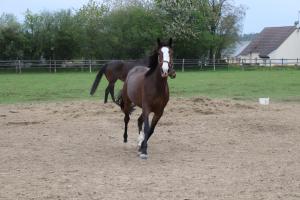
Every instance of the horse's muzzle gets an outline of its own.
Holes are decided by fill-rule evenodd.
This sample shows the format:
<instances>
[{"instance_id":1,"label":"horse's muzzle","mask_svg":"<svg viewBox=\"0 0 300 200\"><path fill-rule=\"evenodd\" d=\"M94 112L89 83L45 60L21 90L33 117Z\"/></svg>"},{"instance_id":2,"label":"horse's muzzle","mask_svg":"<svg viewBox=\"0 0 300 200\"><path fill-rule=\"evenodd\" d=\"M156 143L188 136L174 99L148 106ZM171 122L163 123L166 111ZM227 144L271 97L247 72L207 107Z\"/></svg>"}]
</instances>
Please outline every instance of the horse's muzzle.
<instances>
[{"instance_id":1,"label":"horse's muzzle","mask_svg":"<svg viewBox=\"0 0 300 200\"><path fill-rule=\"evenodd\" d=\"M166 72L162 72L161 75L163 78L166 78L170 75Z\"/></svg>"}]
</instances>

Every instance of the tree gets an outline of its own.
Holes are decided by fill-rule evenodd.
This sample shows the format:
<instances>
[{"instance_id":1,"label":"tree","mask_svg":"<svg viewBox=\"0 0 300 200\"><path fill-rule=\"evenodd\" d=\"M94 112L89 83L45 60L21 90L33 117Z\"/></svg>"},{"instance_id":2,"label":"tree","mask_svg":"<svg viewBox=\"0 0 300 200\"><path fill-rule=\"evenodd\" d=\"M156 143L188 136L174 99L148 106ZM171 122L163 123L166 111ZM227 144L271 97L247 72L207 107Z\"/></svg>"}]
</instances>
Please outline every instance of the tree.
<instances>
[{"instance_id":1,"label":"tree","mask_svg":"<svg viewBox=\"0 0 300 200\"><path fill-rule=\"evenodd\" d=\"M78 35L77 26L74 20L74 16L71 10L63 10L55 12L49 12L45 11L38 14L32 14L28 9L25 16L25 21L24 25L25 35L29 42L30 49L26 53L27 57L31 59L38 59L42 58L49 59L70 59L76 57L79 53L79 44L80 40L76 36Z\"/></svg>"},{"instance_id":2,"label":"tree","mask_svg":"<svg viewBox=\"0 0 300 200\"><path fill-rule=\"evenodd\" d=\"M244 14L242 7L236 7L229 2L229 0L180 0L182 1L174 0L155 0L156 4L169 22L166 26L166 30L176 38L182 44L189 44L185 47L181 45L180 49L185 49L192 44L195 45L195 43L202 46L201 48L193 48L195 53L199 53L203 55L208 53L211 60L216 53L218 57L221 57L221 52L224 47L236 41L239 30L239 24ZM193 57L198 56L194 54Z\"/></svg>"},{"instance_id":3,"label":"tree","mask_svg":"<svg viewBox=\"0 0 300 200\"><path fill-rule=\"evenodd\" d=\"M186 39L193 38L193 39L197 38L199 33L202 31L201 22L202 21L201 16L196 12L199 12L198 2L194 0L184 0L180 1L176 0L156 0L156 5L162 16L161 20L164 20L165 27L165 31L170 35L177 39Z\"/></svg>"},{"instance_id":4,"label":"tree","mask_svg":"<svg viewBox=\"0 0 300 200\"><path fill-rule=\"evenodd\" d=\"M18 58L31 59L72 59L76 58L95 59L133 59L140 58L150 53L155 43L156 38L175 38L175 58L195 58L208 57L212 59L214 55L220 59L222 50L233 44L238 38L244 11L243 7L236 7L231 0L124 0L105 0L101 3L96 0L91 0L77 10L63 10L52 12L45 11L38 13L33 13L28 9L25 15L25 22L20 25L12 15L2 15L0 19L0 59L14 59Z\"/></svg>"},{"instance_id":5,"label":"tree","mask_svg":"<svg viewBox=\"0 0 300 200\"><path fill-rule=\"evenodd\" d=\"M212 37L212 40L209 51L209 58L212 60L215 54L217 58L221 58L221 53L223 49L237 41L240 28L240 23L243 18L245 13L243 7L235 7L232 3L231 5L229 0L205 0L201 1L203 9L203 13L205 17L205 24L209 31Z\"/></svg>"},{"instance_id":6,"label":"tree","mask_svg":"<svg viewBox=\"0 0 300 200\"><path fill-rule=\"evenodd\" d=\"M93 0L90 0L88 3L78 10L75 16L75 20L77 25L77 40L80 41L80 53L82 57L89 58L104 58L103 49L103 44L105 41L104 32L106 28L104 25L104 16L106 16L108 12L108 7Z\"/></svg>"},{"instance_id":7,"label":"tree","mask_svg":"<svg viewBox=\"0 0 300 200\"><path fill-rule=\"evenodd\" d=\"M23 51L24 47L25 38L23 37L21 25L18 23L16 17L13 15L5 13L1 15L0 20L0 59L18 59L23 58L24 50Z\"/></svg>"},{"instance_id":8,"label":"tree","mask_svg":"<svg viewBox=\"0 0 300 200\"><path fill-rule=\"evenodd\" d=\"M53 18L54 23L51 32L52 35L48 37L49 45L46 50L50 50L52 46L54 49L52 53L54 53L55 59L70 59L78 57L80 54L80 42L81 42L78 38L79 32L78 34L79 27L75 20L74 16L71 10L61 10L61 11L54 13Z\"/></svg>"},{"instance_id":9,"label":"tree","mask_svg":"<svg viewBox=\"0 0 300 200\"><path fill-rule=\"evenodd\" d=\"M28 41L30 48L26 53L26 57L30 59L51 58L51 46L53 46L55 33L55 30L53 25L54 17L51 12L47 12L45 11L39 14L34 14L29 10L27 10L25 16L25 21L24 25L25 35Z\"/></svg>"},{"instance_id":10,"label":"tree","mask_svg":"<svg viewBox=\"0 0 300 200\"><path fill-rule=\"evenodd\" d=\"M162 29L163 25L162 25L158 15L151 9L140 5L129 5L125 7L118 7L111 11L105 18L105 36L107 39L105 43L106 52L105 56L111 58L126 58L133 59L142 57L149 54L155 44L156 38L163 35Z\"/></svg>"}]
</instances>

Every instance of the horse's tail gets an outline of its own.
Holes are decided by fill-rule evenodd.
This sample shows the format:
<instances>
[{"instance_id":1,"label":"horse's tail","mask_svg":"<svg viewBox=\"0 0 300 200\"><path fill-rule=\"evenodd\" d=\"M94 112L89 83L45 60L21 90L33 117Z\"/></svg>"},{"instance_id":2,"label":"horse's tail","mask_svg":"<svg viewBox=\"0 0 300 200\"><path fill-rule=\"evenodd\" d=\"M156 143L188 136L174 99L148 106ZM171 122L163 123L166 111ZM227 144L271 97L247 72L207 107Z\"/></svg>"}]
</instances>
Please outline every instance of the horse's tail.
<instances>
[{"instance_id":1,"label":"horse's tail","mask_svg":"<svg viewBox=\"0 0 300 200\"><path fill-rule=\"evenodd\" d=\"M95 80L90 91L90 95L93 95L95 92L99 84L103 74L105 73L107 66L107 64L105 64L99 71L97 75L96 76Z\"/></svg>"}]
</instances>

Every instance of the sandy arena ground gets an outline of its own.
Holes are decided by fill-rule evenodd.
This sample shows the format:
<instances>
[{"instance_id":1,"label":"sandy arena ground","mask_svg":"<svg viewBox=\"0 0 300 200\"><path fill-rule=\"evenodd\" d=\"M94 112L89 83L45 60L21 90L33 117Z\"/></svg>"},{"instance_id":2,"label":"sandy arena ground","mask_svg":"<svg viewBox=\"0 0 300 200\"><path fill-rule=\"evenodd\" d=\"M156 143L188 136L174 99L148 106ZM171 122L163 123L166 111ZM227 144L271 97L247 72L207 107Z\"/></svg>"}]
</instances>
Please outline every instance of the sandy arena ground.
<instances>
[{"instance_id":1,"label":"sandy arena ground","mask_svg":"<svg viewBox=\"0 0 300 200\"><path fill-rule=\"evenodd\" d=\"M152 200L161 199L176 199L186 200L209 199L213 200L228 199L247 199L251 200L266 199L300 200L300 103L272 103L268 106L260 106L255 103L239 102L201 98L193 99L172 99L169 103L154 135L150 140L148 149L149 160L141 160L137 155L137 118L141 111L137 109L131 117L129 129L129 142L123 145L123 115L118 107L112 103L104 104L99 101L89 101L8 105L0 105L0 200L35 199L78 199L82 200L97 199L123 199L127 200L142 199Z\"/></svg>"}]
</instances>

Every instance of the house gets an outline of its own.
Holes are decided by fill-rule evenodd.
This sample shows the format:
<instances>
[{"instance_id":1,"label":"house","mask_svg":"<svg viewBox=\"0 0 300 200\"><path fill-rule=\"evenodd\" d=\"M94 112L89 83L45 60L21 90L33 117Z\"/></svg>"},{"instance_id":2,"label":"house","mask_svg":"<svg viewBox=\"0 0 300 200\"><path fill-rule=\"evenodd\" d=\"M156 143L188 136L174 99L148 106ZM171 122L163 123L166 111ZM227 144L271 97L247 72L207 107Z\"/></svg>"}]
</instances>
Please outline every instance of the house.
<instances>
[{"instance_id":1,"label":"house","mask_svg":"<svg viewBox=\"0 0 300 200\"><path fill-rule=\"evenodd\" d=\"M286 26L282 27L270 27L264 28L260 34L254 39L252 41L237 57L246 63L260 63L280 64L291 64L291 62L296 63L300 62L300 29L296 26Z\"/></svg>"},{"instance_id":2,"label":"house","mask_svg":"<svg viewBox=\"0 0 300 200\"><path fill-rule=\"evenodd\" d=\"M231 58L236 58L242 51L243 50L249 45L251 41L237 41L233 46L226 49L222 52L223 57L230 59Z\"/></svg>"}]
</instances>

